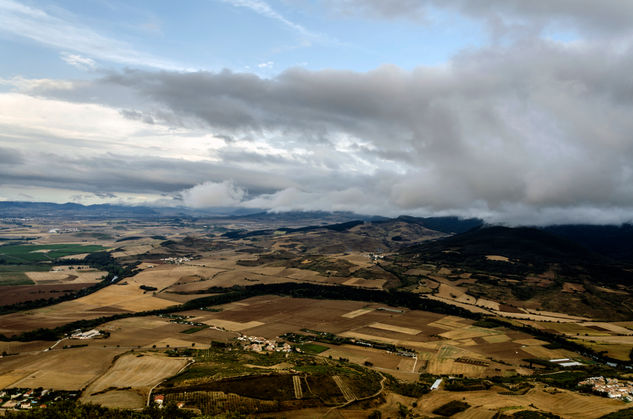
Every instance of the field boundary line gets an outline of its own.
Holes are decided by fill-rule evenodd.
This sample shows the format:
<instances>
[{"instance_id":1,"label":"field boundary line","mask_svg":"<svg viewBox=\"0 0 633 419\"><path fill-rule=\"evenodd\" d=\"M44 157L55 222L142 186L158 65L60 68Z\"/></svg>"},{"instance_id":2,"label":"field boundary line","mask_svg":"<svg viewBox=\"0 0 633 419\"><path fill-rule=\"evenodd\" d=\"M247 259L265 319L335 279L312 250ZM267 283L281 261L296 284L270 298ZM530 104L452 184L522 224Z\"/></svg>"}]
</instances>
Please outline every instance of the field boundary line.
<instances>
[{"instance_id":1,"label":"field boundary line","mask_svg":"<svg viewBox=\"0 0 633 419\"><path fill-rule=\"evenodd\" d=\"M343 396L346 400L348 402L356 400L356 396L354 394L349 388L346 383L344 383L340 376L336 375L332 376L332 378L336 384Z\"/></svg>"},{"instance_id":2,"label":"field boundary line","mask_svg":"<svg viewBox=\"0 0 633 419\"><path fill-rule=\"evenodd\" d=\"M303 398L303 394L301 386L301 377L297 375L293 375L293 383L295 395L296 400L297 399L301 399Z\"/></svg>"},{"instance_id":3,"label":"field boundary line","mask_svg":"<svg viewBox=\"0 0 633 419\"><path fill-rule=\"evenodd\" d=\"M153 386L148 392L147 403L145 404L149 407L151 404L151 396L154 389L161 384L167 380L172 377L168 377L160 381ZM181 368L174 376L179 374L196 361L192 359L189 359L186 365Z\"/></svg>"},{"instance_id":4,"label":"field boundary line","mask_svg":"<svg viewBox=\"0 0 633 419\"><path fill-rule=\"evenodd\" d=\"M369 396L352 400L340 405L332 407L323 415L324 418L328 416L334 410L346 407L352 404L357 402L371 399L379 396L383 392L385 388L384 384L386 380L385 376L379 372L378 373L382 378L380 382L381 388L375 393Z\"/></svg>"}]
</instances>

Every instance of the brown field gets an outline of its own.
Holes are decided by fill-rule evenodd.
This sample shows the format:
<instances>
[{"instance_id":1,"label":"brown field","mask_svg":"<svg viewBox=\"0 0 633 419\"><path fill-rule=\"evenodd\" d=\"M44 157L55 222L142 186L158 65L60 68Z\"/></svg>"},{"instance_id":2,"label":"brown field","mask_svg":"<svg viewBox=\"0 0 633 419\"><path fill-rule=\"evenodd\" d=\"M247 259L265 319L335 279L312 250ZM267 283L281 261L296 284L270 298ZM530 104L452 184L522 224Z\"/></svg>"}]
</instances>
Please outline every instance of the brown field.
<instances>
[{"instance_id":1,"label":"brown field","mask_svg":"<svg viewBox=\"0 0 633 419\"><path fill-rule=\"evenodd\" d=\"M534 358L538 358L548 360L554 359L569 358L575 358L579 356L572 352L560 349L553 350L537 345L526 345L525 347L521 347L523 351L528 353Z\"/></svg>"},{"instance_id":2,"label":"brown field","mask_svg":"<svg viewBox=\"0 0 633 419\"><path fill-rule=\"evenodd\" d=\"M596 342L613 344L617 344L633 346L633 336L577 336L574 338L586 341L591 340L595 340Z\"/></svg>"},{"instance_id":3,"label":"brown field","mask_svg":"<svg viewBox=\"0 0 633 419\"><path fill-rule=\"evenodd\" d=\"M580 293L585 292L585 287L581 284L568 282L564 282L563 285L562 292L573 293Z\"/></svg>"},{"instance_id":4,"label":"brown field","mask_svg":"<svg viewBox=\"0 0 633 419\"><path fill-rule=\"evenodd\" d=\"M321 353L322 356L332 356L332 358L336 359L340 357L350 359L350 361L362 365L367 361L368 361L381 368L387 370L396 370L403 357L381 350L370 348L366 348L350 345L342 345L338 346L330 345L331 349Z\"/></svg>"},{"instance_id":5,"label":"brown field","mask_svg":"<svg viewBox=\"0 0 633 419\"><path fill-rule=\"evenodd\" d=\"M83 388L108 370L115 356L131 350L151 349L155 346L160 349L171 347L207 349L212 340L227 342L235 337L235 333L207 329L191 334L180 333L192 326L169 322L169 319L157 317L139 317L119 320L101 325L99 329L109 331L111 335L108 339L77 340L67 339L60 342L53 350L45 351L54 342L0 342L0 349L14 355L0 358L0 387L46 387L56 389L77 390ZM168 374L160 370L162 364L171 373L176 364L170 364L174 358L165 358L155 355L137 358L141 363L136 370L141 370L147 362L158 365L158 369L152 366L147 368L152 373L136 379L143 380L152 374ZM63 349L63 345L85 344L85 347ZM137 360L136 354L129 354L121 358ZM127 364L123 363L116 367L125 370ZM137 386L137 382L120 386ZM119 375L113 371L113 376ZM178 365L185 361L180 360ZM127 400L131 397L128 393Z\"/></svg>"},{"instance_id":6,"label":"brown field","mask_svg":"<svg viewBox=\"0 0 633 419\"><path fill-rule=\"evenodd\" d=\"M68 349L56 349L51 351L21 354L2 359L0 363L0 381L7 387L22 387L31 388L40 387L64 390L80 390L108 369L114 357L126 350L118 348L105 348L96 346Z\"/></svg>"},{"instance_id":7,"label":"brown field","mask_svg":"<svg viewBox=\"0 0 633 419\"><path fill-rule=\"evenodd\" d=\"M491 261L495 261L510 262L509 258L504 256L496 255L486 255L486 259Z\"/></svg>"},{"instance_id":8,"label":"brown field","mask_svg":"<svg viewBox=\"0 0 633 419\"><path fill-rule=\"evenodd\" d=\"M496 334L498 335L494 335L484 336L482 337L486 342L491 343L501 343L509 341L510 339L507 335L503 334Z\"/></svg>"},{"instance_id":9,"label":"brown field","mask_svg":"<svg viewBox=\"0 0 633 419\"><path fill-rule=\"evenodd\" d=\"M449 339L469 339L477 337L486 337L498 335L502 332L500 332L495 330L482 328L472 326L470 327L463 327L458 329L450 330L446 332L441 333L440 336Z\"/></svg>"},{"instance_id":10,"label":"brown field","mask_svg":"<svg viewBox=\"0 0 633 419\"><path fill-rule=\"evenodd\" d=\"M361 308L362 309L355 310L351 312L343 314L342 317L349 318L355 318L364 314L366 314L372 311L373 311L373 309Z\"/></svg>"},{"instance_id":11,"label":"brown field","mask_svg":"<svg viewBox=\"0 0 633 419\"><path fill-rule=\"evenodd\" d=\"M148 244L135 244L137 245L125 246L123 249L125 250L114 252L113 251L112 256L116 258L128 256L132 256L147 253L153 250L155 246Z\"/></svg>"},{"instance_id":12,"label":"brown field","mask_svg":"<svg viewBox=\"0 0 633 419\"><path fill-rule=\"evenodd\" d=\"M522 410L532 410L529 405L533 405L536 409L556 414L566 419L592 419L628 407L625 402L610 399L591 395L585 395L565 390L561 390L551 393L538 383L537 386L526 394L521 396L497 394L504 389L496 388L487 391L453 392L437 390L421 397L418 401L418 407L414 408L414 412L423 415L431 415L433 410L452 400L464 400L473 407L451 417L458 418L483 418L490 419L500 410L507 410L511 412ZM508 409L519 407L519 409Z\"/></svg>"},{"instance_id":13,"label":"brown field","mask_svg":"<svg viewBox=\"0 0 633 419\"><path fill-rule=\"evenodd\" d=\"M368 325L368 327L373 328L396 332L399 333L411 335L416 335L421 333L421 330L397 326L381 323L373 323Z\"/></svg>"},{"instance_id":14,"label":"brown field","mask_svg":"<svg viewBox=\"0 0 633 419\"><path fill-rule=\"evenodd\" d=\"M206 297L216 295L218 294L211 293L207 294L208 293L200 294L178 294L167 291L165 291L155 295L158 298L173 302L174 304L178 304L183 303L189 301L193 299Z\"/></svg>"},{"instance_id":15,"label":"brown field","mask_svg":"<svg viewBox=\"0 0 633 419\"><path fill-rule=\"evenodd\" d=\"M26 275L37 284L70 283L96 283L103 279L103 277L107 275L107 272L95 270L85 266L69 267L71 266L57 266L47 272L25 272Z\"/></svg>"},{"instance_id":16,"label":"brown field","mask_svg":"<svg viewBox=\"0 0 633 419\"><path fill-rule=\"evenodd\" d=\"M590 327L594 326L614 333L615 334L621 334L628 335L633 334L633 330L627 329L622 323L595 322L587 322L582 324L583 326Z\"/></svg>"},{"instance_id":17,"label":"brown field","mask_svg":"<svg viewBox=\"0 0 633 419\"><path fill-rule=\"evenodd\" d=\"M532 338L527 338L529 339L518 339L514 340L514 343L526 346L536 346L548 344L546 343L548 342Z\"/></svg>"},{"instance_id":18,"label":"brown field","mask_svg":"<svg viewBox=\"0 0 633 419\"><path fill-rule=\"evenodd\" d=\"M608 355L614 358L626 361L630 360L629 355L633 346L633 336L576 336L575 340L597 351L607 351Z\"/></svg>"},{"instance_id":19,"label":"brown field","mask_svg":"<svg viewBox=\"0 0 633 419\"><path fill-rule=\"evenodd\" d=\"M370 279L356 278L352 278L343 282L342 285L351 286L367 288L382 289L387 280Z\"/></svg>"},{"instance_id":20,"label":"brown field","mask_svg":"<svg viewBox=\"0 0 633 419\"><path fill-rule=\"evenodd\" d=\"M215 319L211 320L206 320L206 324L213 326L219 327L231 331L241 331L253 328L264 325L264 323L257 321L244 322L244 323L220 319Z\"/></svg>"},{"instance_id":21,"label":"brown field","mask_svg":"<svg viewBox=\"0 0 633 419\"><path fill-rule=\"evenodd\" d=\"M437 295L426 295L426 298L432 299L440 301L464 308L472 312L476 313L491 314L491 310L482 307L478 307L474 304L460 302L454 299L441 297ZM500 315L504 315L506 313L497 313Z\"/></svg>"},{"instance_id":22,"label":"brown field","mask_svg":"<svg viewBox=\"0 0 633 419\"><path fill-rule=\"evenodd\" d=\"M157 297L150 292L143 291L139 286L144 285L154 286L160 290L169 287L183 276L195 274L201 269L197 267L162 265L146 270L131 278L127 278L123 282L109 286L85 297L38 309L0 316L0 332L9 335L15 334L28 330L32 330L42 327L54 327L81 319L90 319L120 313L158 309L169 307L177 303Z\"/></svg>"},{"instance_id":23,"label":"brown field","mask_svg":"<svg viewBox=\"0 0 633 419\"><path fill-rule=\"evenodd\" d=\"M471 304L475 304L477 299L474 297L466 294L464 290L458 287L442 283L436 296L457 301L461 303Z\"/></svg>"},{"instance_id":24,"label":"brown field","mask_svg":"<svg viewBox=\"0 0 633 419\"><path fill-rule=\"evenodd\" d=\"M539 316L543 316L552 318L551 322L552 321L560 321L561 323L565 320L570 321L568 320L575 321L590 321L592 320L585 317L570 315L564 313L554 312L541 310L537 310L529 309L529 313Z\"/></svg>"},{"instance_id":25,"label":"brown field","mask_svg":"<svg viewBox=\"0 0 633 419\"><path fill-rule=\"evenodd\" d=\"M420 311L404 310L400 313L378 310L382 306L363 302L299 299L271 296L262 296L222 306L221 312L193 311L182 313L195 316L193 320L247 334L272 338L286 332L301 332L302 328L331 332L343 337L394 344L414 349L428 361L425 371L438 374L463 374L476 377L499 374L511 369L518 370L523 358L535 357L532 352L542 350L544 355L561 358L570 356L569 352L560 350L550 350L543 347L547 342L536 340L525 334L500 328L489 329L472 326L472 321L454 316L446 316ZM393 360L391 353L382 358L376 356L377 350L360 346L328 346L332 348L322 354L352 359L361 363L368 359L376 368L391 372L405 372L412 369L406 362L399 366L401 359ZM511 364L506 365L490 361L489 368L454 361L460 357L486 360L490 357ZM415 369L419 371L423 363L416 363Z\"/></svg>"},{"instance_id":26,"label":"brown field","mask_svg":"<svg viewBox=\"0 0 633 419\"><path fill-rule=\"evenodd\" d=\"M428 325L441 329L446 330L452 330L464 327L468 322L467 320L459 317L451 316L446 316L434 322Z\"/></svg>"},{"instance_id":27,"label":"brown field","mask_svg":"<svg viewBox=\"0 0 633 419\"><path fill-rule=\"evenodd\" d=\"M580 321L586 321L591 320L587 318L568 316L562 313L544 312L536 312L524 313L509 311L493 311L494 313L507 318L530 320L532 321L551 322L572 323Z\"/></svg>"},{"instance_id":28,"label":"brown field","mask_svg":"<svg viewBox=\"0 0 633 419\"><path fill-rule=\"evenodd\" d=\"M373 263L369 257L369 254L364 253L353 252L348 254L340 254L332 255L338 259L343 259L348 261L353 264L358 266L360 268L365 268L373 266Z\"/></svg>"},{"instance_id":29,"label":"brown field","mask_svg":"<svg viewBox=\"0 0 633 419\"><path fill-rule=\"evenodd\" d=\"M7 352L8 354L12 354L34 352L40 352L46 349L51 346L51 342L45 341L37 341L25 342L12 341L8 342L0 342L0 352Z\"/></svg>"},{"instance_id":30,"label":"brown field","mask_svg":"<svg viewBox=\"0 0 633 419\"><path fill-rule=\"evenodd\" d=\"M537 323L538 327L542 329L550 329L562 334L573 335L578 335L576 334L584 335L586 334L594 336L608 336L613 333L603 329L597 328L593 328L585 327L593 324L581 323L574 323L570 322L562 323L545 322L541 322Z\"/></svg>"},{"instance_id":31,"label":"brown field","mask_svg":"<svg viewBox=\"0 0 633 419\"><path fill-rule=\"evenodd\" d=\"M169 322L169 319L157 317L139 317L118 320L104 324L100 329L109 331L111 335L109 339L88 341L90 345L104 345L112 346L119 345L128 349L141 348L150 348L154 345L159 348L165 348L167 344L171 347L191 347L194 343L196 348L207 348L211 340L224 341L234 338L237 334L210 329L206 329L192 334L186 334L180 333L192 326Z\"/></svg>"},{"instance_id":32,"label":"brown field","mask_svg":"<svg viewBox=\"0 0 633 419\"><path fill-rule=\"evenodd\" d=\"M112 407L134 407L139 408L144 406L149 389L163 380L174 375L188 363L187 359L181 358L171 358L161 355L149 353L141 353L137 354L126 354L117 359L109 370L88 386L84 392L81 401L86 402L97 402ZM131 386L132 390L119 402L118 397L103 397L103 395L113 392L119 397L119 392L113 389L124 389ZM134 392L142 397L133 397ZM136 406L129 406L135 401Z\"/></svg>"},{"instance_id":33,"label":"brown field","mask_svg":"<svg viewBox=\"0 0 633 419\"><path fill-rule=\"evenodd\" d=\"M143 391L131 389L114 389L106 392L92 395L82 396L80 400L86 403L92 403L114 408L137 409L145 406L147 396Z\"/></svg>"},{"instance_id":34,"label":"brown field","mask_svg":"<svg viewBox=\"0 0 633 419\"><path fill-rule=\"evenodd\" d=\"M490 300L479 298L478 298L476 302L477 307L478 306L482 306L490 309L499 311L500 309L500 304L497 302Z\"/></svg>"},{"instance_id":35,"label":"brown field","mask_svg":"<svg viewBox=\"0 0 633 419\"><path fill-rule=\"evenodd\" d=\"M73 293L77 291L94 285L94 283L67 283L65 284L33 285L22 285L7 287L3 287L0 297L0 305L8 305L41 299L56 298L69 293Z\"/></svg>"}]
</instances>

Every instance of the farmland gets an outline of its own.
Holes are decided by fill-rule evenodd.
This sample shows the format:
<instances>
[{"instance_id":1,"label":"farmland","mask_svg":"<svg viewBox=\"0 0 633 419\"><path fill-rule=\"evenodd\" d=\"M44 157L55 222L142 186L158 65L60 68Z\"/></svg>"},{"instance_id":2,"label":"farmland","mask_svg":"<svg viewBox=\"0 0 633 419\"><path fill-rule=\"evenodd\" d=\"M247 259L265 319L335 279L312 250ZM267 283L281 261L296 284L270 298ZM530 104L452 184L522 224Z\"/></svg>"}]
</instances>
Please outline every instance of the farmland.
<instances>
[{"instance_id":1,"label":"farmland","mask_svg":"<svg viewBox=\"0 0 633 419\"><path fill-rule=\"evenodd\" d=\"M68 244L49 244L47 245L6 245L0 247L0 260L4 260L4 264L31 264L39 262L43 262L52 261L59 258L72 255L95 252L105 250L104 246L96 245Z\"/></svg>"},{"instance_id":2,"label":"farmland","mask_svg":"<svg viewBox=\"0 0 633 419\"><path fill-rule=\"evenodd\" d=\"M390 230L387 224L351 224L326 229L276 226L269 234L258 230L271 224L227 219L220 222L83 222L50 234L50 226L15 229L24 242L6 245L0 257L22 258L20 264L0 265L8 285L1 301L12 304L23 298L44 300L65 293L71 294L96 284L101 287L80 297L0 314L0 334L21 336L22 341L0 341L0 388L42 387L81 392L80 401L125 408L141 408L147 401L150 388L158 384L152 393L212 415L231 410L281 412L287 417L322 416L332 409L344 417L367 417L367 411L378 409L384 416L397 416L401 405L422 417L454 400L465 398L470 407L454 416L491 418L498 412L512 413L522 409L546 411L564 417L592 418L626 407L625 402L576 393L574 381L593 373L625 377L582 348L589 348L620 362L627 361L632 345L633 323L564 312L507 296L501 288L497 294L479 292L492 280L511 287L516 279L497 277L480 280L481 274L446 267L436 261L409 263L374 251L379 245L394 252L417 237L421 242L445 236L398 221L392 226L402 239L387 245L381 235ZM73 322L84 322L102 333L93 339L79 340L59 332L30 334L33 330L62 328ZM549 271L526 280L536 288L553 286L557 277ZM576 298L582 292L579 284L566 280L560 283L564 298ZM469 392L457 393L447 387L446 377L468 380ZM486 262L518 266L513 258L490 252L483 256ZM569 359L582 364L569 370L549 362L553 359ZM289 345L288 353L264 348L266 340ZM628 296L625 290L600 287L616 296ZM437 377L445 380L438 390L428 391ZM46 336L50 341L33 340L30 336ZM113 278L125 268L124 278Z\"/></svg>"},{"instance_id":3,"label":"farmland","mask_svg":"<svg viewBox=\"0 0 633 419\"><path fill-rule=\"evenodd\" d=\"M145 406L149 389L164 379L176 374L187 364L187 360L182 358L171 358L149 352L123 355L117 359L107 372L91 383L83 393L82 401L87 402L98 403L107 406L136 408ZM121 403L122 398L125 402Z\"/></svg>"}]
</instances>

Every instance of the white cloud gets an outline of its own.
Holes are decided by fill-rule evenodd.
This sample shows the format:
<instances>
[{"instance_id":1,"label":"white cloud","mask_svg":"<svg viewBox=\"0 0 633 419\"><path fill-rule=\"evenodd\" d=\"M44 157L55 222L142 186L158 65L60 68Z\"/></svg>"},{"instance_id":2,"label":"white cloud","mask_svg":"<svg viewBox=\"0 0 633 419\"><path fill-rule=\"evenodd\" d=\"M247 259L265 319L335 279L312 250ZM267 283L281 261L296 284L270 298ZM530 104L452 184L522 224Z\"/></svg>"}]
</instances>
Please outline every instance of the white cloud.
<instances>
[{"instance_id":1,"label":"white cloud","mask_svg":"<svg viewBox=\"0 0 633 419\"><path fill-rule=\"evenodd\" d=\"M266 61L268 62L263 62L258 64L257 67L263 69L272 69L274 66L274 62L272 61Z\"/></svg>"},{"instance_id":2,"label":"white cloud","mask_svg":"<svg viewBox=\"0 0 633 419\"><path fill-rule=\"evenodd\" d=\"M235 7L247 8L260 15L281 23L285 26L296 32L309 41L313 41L325 43L341 44L338 40L332 38L324 34L311 31L299 24L290 20L275 10L267 3L261 0L221 0L222 2L227 3Z\"/></svg>"},{"instance_id":3,"label":"white cloud","mask_svg":"<svg viewBox=\"0 0 633 419\"><path fill-rule=\"evenodd\" d=\"M100 34L91 28L63 17L56 16L44 10L18 3L12 0L0 0L0 32L10 33L11 35L26 38L39 43L61 49L66 51L70 50L87 56L114 63L173 70L183 70L182 66L137 50L127 43Z\"/></svg>"},{"instance_id":4,"label":"white cloud","mask_svg":"<svg viewBox=\"0 0 633 419\"><path fill-rule=\"evenodd\" d=\"M181 195L183 201L186 206L195 208L229 207L238 206L245 195L244 190L235 186L232 181L227 181L221 182L206 182L195 186L189 189L182 191Z\"/></svg>"},{"instance_id":5,"label":"white cloud","mask_svg":"<svg viewBox=\"0 0 633 419\"><path fill-rule=\"evenodd\" d=\"M72 54L65 52L61 54L62 60L68 64L78 69L83 70L94 70L96 67L96 62L90 58L82 56L78 54Z\"/></svg>"}]
</instances>

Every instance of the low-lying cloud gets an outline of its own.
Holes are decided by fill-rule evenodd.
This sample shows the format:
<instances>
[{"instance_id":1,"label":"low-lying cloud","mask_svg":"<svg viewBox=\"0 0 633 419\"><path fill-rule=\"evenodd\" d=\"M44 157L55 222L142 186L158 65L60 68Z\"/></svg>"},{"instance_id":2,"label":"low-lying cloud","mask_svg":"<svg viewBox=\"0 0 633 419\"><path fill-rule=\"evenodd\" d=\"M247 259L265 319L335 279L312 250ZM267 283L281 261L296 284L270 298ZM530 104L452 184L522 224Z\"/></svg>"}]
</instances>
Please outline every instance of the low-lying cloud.
<instances>
[{"instance_id":1,"label":"low-lying cloud","mask_svg":"<svg viewBox=\"0 0 633 419\"><path fill-rule=\"evenodd\" d=\"M233 207L240 205L245 194L244 190L235 186L231 181L225 181L223 182L206 182L185 190L181 193L183 202L186 206L194 208Z\"/></svg>"}]
</instances>

